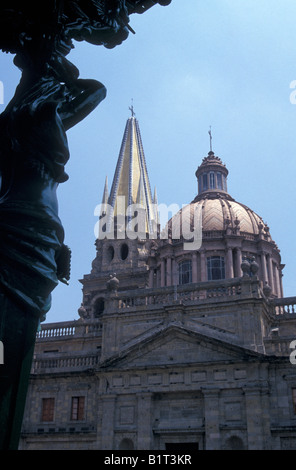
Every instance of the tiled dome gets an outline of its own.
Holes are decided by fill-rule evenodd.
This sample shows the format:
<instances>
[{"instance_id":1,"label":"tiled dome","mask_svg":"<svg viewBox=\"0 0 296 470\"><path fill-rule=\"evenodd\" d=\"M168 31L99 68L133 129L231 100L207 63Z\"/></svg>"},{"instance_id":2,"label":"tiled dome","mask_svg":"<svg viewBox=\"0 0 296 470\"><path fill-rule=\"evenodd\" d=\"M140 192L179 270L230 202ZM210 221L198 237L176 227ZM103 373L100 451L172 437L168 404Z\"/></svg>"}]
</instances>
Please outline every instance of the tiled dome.
<instances>
[{"instance_id":1,"label":"tiled dome","mask_svg":"<svg viewBox=\"0 0 296 470\"><path fill-rule=\"evenodd\" d=\"M200 206L202 213L202 221L203 231L226 231L227 229L234 230L239 229L241 233L246 233L256 235L260 233L269 234L269 229L263 221L262 218L249 208L242 204L228 198L218 195L220 196L207 198L207 197L200 198L195 202L193 202L182 208L171 220L172 223L181 217L182 222L188 228L190 218L190 223L191 231L193 230L194 218L194 211Z\"/></svg>"},{"instance_id":2,"label":"tiled dome","mask_svg":"<svg viewBox=\"0 0 296 470\"><path fill-rule=\"evenodd\" d=\"M246 233L254 236L262 234L264 238L270 240L269 228L263 221L261 217L245 205L237 202L228 194L227 187L227 182L228 170L219 157L215 156L214 152L210 151L196 171L196 175L198 183L198 195L191 203L184 207L170 220L169 225L171 228L179 223L181 227L188 229L190 222L190 231L192 232L194 228L194 216L195 210L202 210L202 222L203 232L221 232L225 231L229 234Z\"/></svg>"}]
</instances>

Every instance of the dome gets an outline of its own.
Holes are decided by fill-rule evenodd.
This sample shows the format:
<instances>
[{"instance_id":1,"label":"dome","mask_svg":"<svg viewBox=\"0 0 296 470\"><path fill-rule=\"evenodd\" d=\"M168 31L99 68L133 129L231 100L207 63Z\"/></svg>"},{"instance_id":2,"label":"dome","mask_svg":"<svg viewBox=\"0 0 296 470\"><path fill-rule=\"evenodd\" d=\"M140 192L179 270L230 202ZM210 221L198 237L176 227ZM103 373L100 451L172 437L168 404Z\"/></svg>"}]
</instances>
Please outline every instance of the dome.
<instances>
[{"instance_id":1,"label":"dome","mask_svg":"<svg viewBox=\"0 0 296 470\"><path fill-rule=\"evenodd\" d=\"M269 227L263 222L262 218L244 204L239 203L232 199L221 196L211 197L203 197L185 206L176 214L172 218L169 224L170 226L181 222L184 226L188 227L190 222L190 230L193 231L194 225L194 214L196 209L201 209L202 217L202 222L203 232L218 231L239 231L247 234L258 235L262 233L266 236L269 232Z\"/></svg>"},{"instance_id":2,"label":"dome","mask_svg":"<svg viewBox=\"0 0 296 470\"><path fill-rule=\"evenodd\" d=\"M228 192L228 170L219 157L211 150L196 171L198 194L192 202L184 206L169 220L161 234L157 249L151 257L151 266L150 285L163 286L179 285L203 282L216 282L236 278L256 276L260 282L261 287L273 297L283 297L282 276L282 270L284 266L281 261L280 251L275 243L271 238L268 227L261 217L247 206L234 200Z\"/></svg>"},{"instance_id":3,"label":"dome","mask_svg":"<svg viewBox=\"0 0 296 470\"><path fill-rule=\"evenodd\" d=\"M173 239L175 238L173 234L179 231L175 229L180 227L180 234L182 234L182 228L187 231L189 226L192 233L194 228L194 218L195 210L202 214L202 226L203 232L224 232L228 235L240 235L244 234L255 237L260 235L266 240L271 241L269 232L269 228L263 221L261 217L245 205L235 201L229 194L227 188L227 182L228 170L219 157L211 150L203 160L196 172L198 187L198 195L192 202L181 209L169 222L168 226Z\"/></svg>"}]
</instances>

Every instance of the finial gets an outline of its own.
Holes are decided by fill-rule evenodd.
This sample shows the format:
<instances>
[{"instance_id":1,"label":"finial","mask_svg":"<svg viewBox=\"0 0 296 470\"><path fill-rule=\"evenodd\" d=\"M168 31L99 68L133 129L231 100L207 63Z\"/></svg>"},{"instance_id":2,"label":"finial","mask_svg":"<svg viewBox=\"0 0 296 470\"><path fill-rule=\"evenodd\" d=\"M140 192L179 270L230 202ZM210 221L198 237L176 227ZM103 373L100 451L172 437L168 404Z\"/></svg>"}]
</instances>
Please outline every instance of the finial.
<instances>
[{"instance_id":1,"label":"finial","mask_svg":"<svg viewBox=\"0 0 296 470\"><path fill-rule=\"evenodd\" d=\"M210 138L210 152L212 152L212 136L211 127L210 125L210 130L208 131Z\"/></svg>"},{"instance_id":2,"label":"finial","mask_svg":"<svg viewBox=\"0 0 296 470\"><path fill-rule=\"evenodd\" d=\"M133 118L135 115L133 104L133 98L132 100L132 104L130 108L129 106L129 110L130 110Z\"/></svg>"}]
</instances>

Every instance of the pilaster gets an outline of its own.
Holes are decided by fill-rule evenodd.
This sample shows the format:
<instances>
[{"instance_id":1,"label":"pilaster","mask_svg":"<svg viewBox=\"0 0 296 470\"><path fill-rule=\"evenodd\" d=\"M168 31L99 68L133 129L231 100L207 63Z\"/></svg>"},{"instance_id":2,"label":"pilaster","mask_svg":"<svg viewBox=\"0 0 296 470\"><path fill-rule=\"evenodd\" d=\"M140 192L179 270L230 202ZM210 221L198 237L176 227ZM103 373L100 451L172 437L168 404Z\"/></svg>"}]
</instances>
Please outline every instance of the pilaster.
<instances>
[{"instance_id":1,"label":"pilaster","mask_svg":"<svg viewBox=\"0 0 296 470\"><path fill-rule=\"evenodd\" d=\"M226 277L227 279L231 279L234 277L233 262L233 253L232 248L228 247L226 250Z\"/></svg>"},{"instance_id":2,"label":"pilaster","mask_svg":"<svg viewBox=\"0 0 296 470\"><path fill-rule=\"evenodd\" d=\"M220 450L221 443L219 415L219 395L220 391L216 389L203 389L204 401L205 423L205 450Z\"/></svg>"},{"instance_id":3,"label":"pilaster","mask_svg":"<svg viewBox=\"0 0 296 470\"><path fill-rule=\"evenodd\" d=\"M101 443L102 447L102 450L112 450L114 438L114 426L116 403L116 395L107 395L102 397L101 403L102 409L102 434L101 432L102 439Z\"/></svg>"},{"instance_id":4,"label":"pilaster","mask_svg":"<svg viewBox=\"0 0 296 470\"><path fill-rule=\"evenodd\" d=\"M198 278L197 263L197 254L195 251L192 255L192 282L194 283L198 282Z\"/></svg>"},{"instance_id":5,"label":"pilaster","mask_svg":"<svg viewBox=\"0 0 296 470\"><path fill-rule=\"evenodd\" d=\"M264 403L264 408L262 410L261 387L247 387L244 389L245 395L246 412L247 424L248 446L248 450L265 450L266 446L265 442L266 438L265 434L270 427L266 425L266 408L267 396L265 396Z\"/></svg>"},{"instance_id":6,"label":"pilaster","mask_svg":"<svg viewBox=\"0 0 296 470\"><path fill-rule=\"evenodd\" d=\"M138 450L147 450L151 449L152 442L151 419L151 401L152 393L142 393L138 395L138 422L137 426L138 434Z\"/></svg>"}]
</instances>

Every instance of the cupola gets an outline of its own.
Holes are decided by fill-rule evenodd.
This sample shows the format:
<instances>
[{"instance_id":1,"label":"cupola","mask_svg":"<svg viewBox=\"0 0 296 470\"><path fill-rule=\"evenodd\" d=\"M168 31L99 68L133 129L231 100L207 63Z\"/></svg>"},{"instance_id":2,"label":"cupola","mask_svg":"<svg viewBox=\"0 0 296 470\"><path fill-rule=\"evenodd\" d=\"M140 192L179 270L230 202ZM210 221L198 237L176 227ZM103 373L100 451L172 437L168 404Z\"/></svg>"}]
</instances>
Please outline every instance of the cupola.
<instances>
[{"instance_id":1,"label":"cupola","mask_svg":"<svg viewBox=\"0 0 296 470\"><path fill-rule=\"evenodd\" d=\"M198 168L195 174L197 178L198 184L198 196L203 195L206 193L214 193L212 194L220 193L227 194L227 182L228 170L219 157L215 156L214 152L211 150L208 154L208 156L204 158L201 164Z\"/></svg>"}]
</instances>

